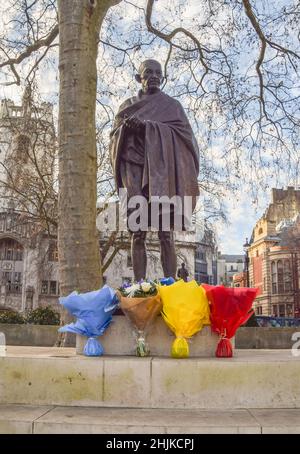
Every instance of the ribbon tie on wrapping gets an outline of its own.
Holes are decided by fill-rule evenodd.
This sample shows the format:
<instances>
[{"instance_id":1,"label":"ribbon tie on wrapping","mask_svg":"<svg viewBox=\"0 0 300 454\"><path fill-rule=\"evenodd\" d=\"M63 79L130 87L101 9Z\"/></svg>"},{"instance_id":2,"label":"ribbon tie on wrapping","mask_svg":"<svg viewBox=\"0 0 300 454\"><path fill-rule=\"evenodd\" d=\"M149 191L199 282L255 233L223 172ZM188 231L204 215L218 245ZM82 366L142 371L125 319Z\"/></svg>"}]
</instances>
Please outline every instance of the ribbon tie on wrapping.
<instances>
[{"instance_id":1,"label":"ribbon tie on wrapping","mask_svg":"<svg viewBox=\"0 0 300 454\"><path fill-rule=\"evenodd\" d=\"M172 345L171 354L172 358L184 358L189 357L189 346L186 338L182 336L177 336Z\"/></svg>"}]
</instances>

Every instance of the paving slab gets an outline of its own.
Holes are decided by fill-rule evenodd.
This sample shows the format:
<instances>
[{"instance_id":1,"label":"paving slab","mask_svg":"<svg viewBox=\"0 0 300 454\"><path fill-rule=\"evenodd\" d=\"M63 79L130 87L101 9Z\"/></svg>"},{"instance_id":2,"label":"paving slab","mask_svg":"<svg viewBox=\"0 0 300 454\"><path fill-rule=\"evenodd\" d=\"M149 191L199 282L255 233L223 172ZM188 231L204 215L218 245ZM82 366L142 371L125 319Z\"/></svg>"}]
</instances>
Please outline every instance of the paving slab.
<instances>
[{"instance_id":1,"label":"paving slab","mask_svg":"<svg viewBox=\"0 0 300 454\"><path fill-rule=\"evenodd\" d=\"M111 433L115 434L128 433L168 434L177 433L260 433L260 425L248 411L244 410L211 411L187 410L140 409L106 408L60 407L54 409L34 422L34 433Z\"/></svg>"},{"instance_id":2,"label":"paving slab","mask_svg":"<svg viewBox=\"0 0 300 454\"><path fill-rule=\"evenodd\" d=\"M251 415L255 418L262 428L262 434L300 434L300 409L251 409L250 411Z\"/></svg>"},{"instance_id":3,"label":"paving slab","mask_svg":"<svg viewBox=\"0 0 300 454\"><path fill-rule=\"evenodd\" d=\"M44 415L54 407L48 406L30 406L8 405L0 405L0 434L33 434L33 424L36 419Z\"/></svg>"},{"instance_id":4,"label":"paving slab","mask_svg":"<svg viewBox=\"0 0 300 454\"><path fill-rule=\"evenodd\" d=\"M75 407L62 407L22 405L0 405L0 434L74 434L78 433L89 434L215 434L300 434L300 409L229 409L220 410L210 409L203 410L187 409L150 409Z\"/></svg>"}]
</instances>

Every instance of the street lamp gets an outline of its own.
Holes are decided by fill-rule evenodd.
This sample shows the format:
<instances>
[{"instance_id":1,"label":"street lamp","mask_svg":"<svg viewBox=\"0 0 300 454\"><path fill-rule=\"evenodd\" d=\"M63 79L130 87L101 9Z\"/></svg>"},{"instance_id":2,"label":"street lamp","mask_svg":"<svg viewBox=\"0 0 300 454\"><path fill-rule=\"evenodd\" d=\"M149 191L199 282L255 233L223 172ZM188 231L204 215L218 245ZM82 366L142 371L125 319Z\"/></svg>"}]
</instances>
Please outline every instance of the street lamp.
<instances>
[{"instance_id":1,"label":"street lamp","mask_svg":"<svg viewBox=\"0 0 300 454\"><path fill-rule=\"evenodd\" d=\"M250 286L249 277L249 253L250 243L248 242L248 238L246 238L246 241L243 247L245 254L245 263L244 270L246 274L246 287L248 287ZM253 313L248 320L245 326L250 327L258 327L258 324L256 319L255 312L253 312Z\"/></svg>"},{"instance_id":2,"label":"street lamp","mask_svg":"<svg viewBox=\"0 0 300 454\"><path fill-rule=\"evenodd\" d=\"M246 238L246 241L243 247L245 254L245 258L244 271L246 274L246 287L249 287L249 255L248 253L250 245L248 241L248 238Z\"/></svg>"}]
</instances>

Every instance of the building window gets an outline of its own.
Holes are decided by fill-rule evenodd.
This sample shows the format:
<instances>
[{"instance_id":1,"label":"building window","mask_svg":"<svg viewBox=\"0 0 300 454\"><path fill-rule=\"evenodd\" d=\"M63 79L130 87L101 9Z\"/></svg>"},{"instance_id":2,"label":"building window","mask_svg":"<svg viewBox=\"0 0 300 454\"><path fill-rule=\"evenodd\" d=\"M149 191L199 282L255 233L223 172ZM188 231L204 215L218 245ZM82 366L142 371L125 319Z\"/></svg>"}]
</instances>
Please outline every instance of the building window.
<instances>
[{"instance_id":1,"label":"building window","mask_svg":"<svg viewBox=\"0 0 300 454\"><path fill-rule=\"evenodd\" d=\"M200 273L196 272L195 273L195 280L199 283L201 283L201 278Z\"/></svg>"},{"instance_id":2,"label":"building window","mask_svg":"<svg viewBox=\"0 0 300 454\"><path fill-rule=\"evenodd\" d=\"M27 136L23 134L20 134L17 138L17 158L19 161L20 162L25 163L28 161L28 157L30 144L30 138Z\"/></svg>"},{"instance_id":3,"label":"building window","mask_svg":"<svg viewBox=\"0 0 300 454\"><path fill-rule=\"evenodd\" d=\"M263 280L263 290L266 291L266 277L264 277Z\"/></svg>"},{"instance_id":4,"label":"building window","mask_svg":"<svg viewBox=\"0 0 300 454\"><path fill-rule=\"evenodd\" d=\"M20 284L21 280L21 277L22 273L20 272L14 272L14 282L19 282Z\"/></svg>"},{"instance_id":5,"label":"building window","mask_svg":"<svg viewBox=\"0 0 300 454\"><path fill-rule=\"evenodd\" d=\"M18 248L17 246L14 252L14 257L15 261L22 261L23 259L23 251L21 247L19 246Z\"/></svg>"},{"instance_id":6,"label":"building window","mask_svg":"<svg viewBox=\"0 0 300 454\"><path fill-rule=\"evenodd\" d=\"M287 317L293 317L294 313L293 315L293 305L291 304L287 304L286 309L286 313Z\"/></svg>"},{"instance_id":7,"label":"building window","mask_svg":"<svg viewBox=\"0 0 300 454\"><path fill-rule=\"evenodd\" d=\"M262 306L257 306L256 309L256 314L258 315L262 315Z\"/></svg>"},{"instance_id":8,"label":"building window","mask_svg":"<svg viewBox=\"0 0 300 454\"><path fill-rule=\"evenodd\" d=\"M132 268L132 260L131 253L132 252L128 251L127 256L127 266L128 268Z\"/></svg>"},{"instance_id":9,"label":"building window","mask_svg":"<svg viewBox=\"0 0 300 454\"><path fill-rule=\"evenodd\" d=\"M5 285L7 293L20 294L22 291L22 284L21 282L22 276L20 272L14 272L16 273L8 272L2 272L1 281L1 283Z\"/></svg>"},{"instance_id":10,"label":"building window","mask_svg":"<svg viewBox=\"0 0 300 454\"><path fill-rule=\"evenodd\" d=\"M207 263L196 263L195 266L195 271L196 271L201 274L201 273L203 274L207 274Z\"/></svg>"},{"instance_id":11,"label":"building window","mask_svg":"<svg viewBox=\"0 0 300 454\"><path fill-rule=\"evenodd\" d=\"M5 259L8 260L13 260L13 250L11 248L7 248L6 251Z\"/></svg>"},{"instance_id":12,"label":"building window","mask_svg":"<svg viewBox=\"0 0 300 454\"><path fill-rule=\"evenodd\" d=\"M204 261L206 260L206 255L205 253L198 250L197 249L195 256L196 259Z\"/></svg>"},{"instance_id":13,"label":"building window","mask_svg":"<svg viewBox=\"0 0 300 454\"><path fill-rule=\"evenodd\" d=\"M273 261L271 263L271 269L272 291L273 294L281 294L287 292L292 292L292 281L291 268L290 259L285 260L278 260L277 262Z\"/></svg>"},{"instance_id":14,"label":"building window","mask_svg":"<svg viewBox=\"0 0 300 454\"><path fill-rule=\"evenodd\" d=\"M11 231L11 227L12 221L11 217L7 217L6 222L6 231Z\"/></svg>"},{"instance_id":15,"label":"building window","mask_svg":"<svg viewBox=\"0 0 300 454\"><path fill-rule=\"evenodd\" d=\"M291 292L292 290L292 279L291 268L291 264L289 259L285 259L287 260L284 260L284 288L285 292Z\"/></svg>"},{"instance_id":16,"label":"building window","mask_svg":"<svg viewBox=\"0 0 300 454\"><path fill-rule=\"evenodd\" d=\"M57 262L58 260L58 255L57 242L55 241L49 243L48 252L48 261L51 262Z\"/></svg>"},{"instance_id":17,"label":"building window","mask_svg":"<svg viewBox=\"0 0 300 454\"><path fill-rule=\"evenodd\" d=\"M284 293L284 279L283 264L282 260L278 260L277 263L277 274L278 292L279 294Z\"/></svg>"},{"instance_id":18,"label":"building window","mask_svg":"<svg viewBox=\"0 0 300 454\"><path fill-rule=\"evenodd\" d=\"M49 295L53 296L55 295L59 295L59 285L58 281L50 280L51 281L45 280L43 280L41 286L41 294L44 295Z\"/></svg>"},{"instance_id":19,"label":"building window","mask_svg":"<svg viewBox=\"0 0 300 454\"><path fill-rule=\"evenodd\" d=\"M43 282L42 280L41 289L41 294L46 295L48 294L48 281L44 280Z\"/></svg>"},{"instance_id":20,"label":"building window","mask_svg":"<svg viewBox=\"0 0 300 454\"><path fill-rule=\"evenodd\" d=\"M50 281L50 295L57 295L57 281Z\"/></svg>"},{"instance_id":21,"label":"building window","mask_svg":"<svg viewBox=\"0 0 300 454\"><path fill-rule=\"evenodd\" d=\"M271 263L271 272L272 290L272 294L276 294L277 292L277 272L276 263L277 262L273 261Z\"/></svg>"},{"instance_id":22,"label":"building window","mask_svg":"<svg viewBox=\"0 0 300 454\"><path fill-rule=\"evenodd\" d=\"M6 285L7 289L10 284L11 284L12 280L12 273L7 271L2 271L1 282L1 283Z\"/></svg>"},{"instance_id":23,"label":"building window","mask_svg":"<svg viewBox=\"0 0 300 454\"><path fill-rule=\"evenodd\" d=\"M23 249L21 244L16 241L12 239L5 239L1 241L0 242L0 260L17 261L22 261L23 259Z\"/></svg>"},{"instance_id":24,"label":"building window","mask_svg":"<svg viewBox=\"0 0 300 454\"><path fill-rule=\"evenodd\" d=\"M15 293L21 293L22 287L21 281L22 279L22 273L20 272L14 272L13 275L13 280L12 285L14 294Z\"/></svg>"},{"instance_id":25,"label":"building window","mask_svg":"<svg viewBox=\"0 0 300 454\"><path fill-rule=\"evenodd\" d=\"M261 228L259 228L258 233L259 235L263 233L263 229Z\"/></svg>"},{"instance_id":26,"label":"building window","mask_svg":"<svg viewBox=\"0 0 300 454\"><path fill-rule=\"evenodd\" d=\"M272 316L277 317L278 315L278 309L277 305L272 305Z\"/></svg>"},{"instance_id":27,"label":"building window","mask_svg":"<svg viewBox=\"0 0 300 454\"><path fill-rule=\"evenodd\" d=\"M279 307L279 317L285 317L285 306L284 304L280 304Z\"/></svg>"}]
</instances>

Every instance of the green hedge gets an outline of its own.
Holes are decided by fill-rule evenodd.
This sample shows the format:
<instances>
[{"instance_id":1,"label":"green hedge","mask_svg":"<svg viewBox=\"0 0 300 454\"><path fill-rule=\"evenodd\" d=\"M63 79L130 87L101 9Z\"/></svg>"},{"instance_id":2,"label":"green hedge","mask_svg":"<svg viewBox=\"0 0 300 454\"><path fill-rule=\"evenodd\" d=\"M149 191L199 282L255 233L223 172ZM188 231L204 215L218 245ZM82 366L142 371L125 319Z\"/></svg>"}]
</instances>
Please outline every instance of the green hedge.
<instances>
[{"instance_id":1,"label":"green hedge","mask_svg":"<svg viewBox=\"0 0 300 454\"><path fill-rule=\"evenodd\" d=\"M44 308L38 308L27 313L26 318L26 323L30 324L47 325L59 325L60 323L60 317L59 313L55 312L50 306L48 306Z\"/></svg>"},{"instance_id":2,"label":"green hedge","mask_svg":"<svg viewBox=\"0 0 300 454\"><path fill-rule=\"evenodd\" d=\"M30 311L23 315L17 312L9 310L0 311L0 323L13 324L24 324L47 325L60 325L60 315L49 306L43 308L38 308Z\"/></svg>"},{"instance_id":3,"label":"green hedge","mask_svg":"<svg viewBox=\"0 0 300 454\"><path fill-rule=\"evenodd\" d=\"M25 320L25 319L22 315L17 312L15 312L10 310L6 310L4 311L0 311L0 323L11 324L22 324L26 323Z\"/></svg>"}]
</instances>

